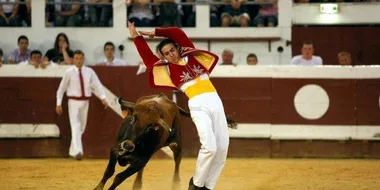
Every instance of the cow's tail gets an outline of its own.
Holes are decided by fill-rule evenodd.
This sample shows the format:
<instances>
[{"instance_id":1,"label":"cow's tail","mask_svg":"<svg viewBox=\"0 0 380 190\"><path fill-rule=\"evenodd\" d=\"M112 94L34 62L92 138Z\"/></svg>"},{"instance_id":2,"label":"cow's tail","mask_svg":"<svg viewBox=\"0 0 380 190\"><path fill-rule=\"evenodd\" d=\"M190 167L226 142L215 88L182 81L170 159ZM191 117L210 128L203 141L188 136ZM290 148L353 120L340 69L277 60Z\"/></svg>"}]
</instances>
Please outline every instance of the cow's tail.
<instances>
[{"instance_id":1,"label":"cow's tail","mask_svg":"<svg viewBox=\"0 0 380 190\"><path fill-rule=\"evenodd\" d=\"M231 116L229 117L227 117L227 119L228 127L232 129L237 129L237 125L236 121L233 120ZM191 114L179 106L178 107L179 111L181 115L186 117L191 118Z\"/></svg>"}]
</instances>

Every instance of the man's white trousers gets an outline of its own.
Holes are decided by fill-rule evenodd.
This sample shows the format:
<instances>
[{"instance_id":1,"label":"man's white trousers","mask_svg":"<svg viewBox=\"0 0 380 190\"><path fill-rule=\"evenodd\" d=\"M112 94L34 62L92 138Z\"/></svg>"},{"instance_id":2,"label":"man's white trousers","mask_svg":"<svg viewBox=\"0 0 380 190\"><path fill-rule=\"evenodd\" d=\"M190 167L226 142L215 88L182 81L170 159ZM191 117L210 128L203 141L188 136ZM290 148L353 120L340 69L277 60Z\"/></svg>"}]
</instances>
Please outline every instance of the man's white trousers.
<instances>
[{"instance_id":1,"label":"man's white trousers","mask_svg":"<svg viewBox=\"0 0 380 190\"><path fill-rule=\"evenodd\" d=\"M193 177L194 184L199 187L205 186L209 189L214 189L215 186L225 164L227 156L229 143L229 132L225 114L223 104L217 93L206 93L204 94L198 95L190 99L188 103L192 119L196 126L201 144L197 160L195 174Z\"/></svg>"},{"instance_id":2,"label":"man's white trousers","mask_svg":"<svg viewBox=\"0 0 380 190\"><path fill-rule=\"evenodd\" d=\"M87 122L88 111L89 105L89 101L87 100L77 100L69 99L68 102L68 107L69 115L71 130L71 141L70 145L69 154L70 156L75 157L80 152L83 156L82 136L85 130Z\"/></svg>"}]
</instances>

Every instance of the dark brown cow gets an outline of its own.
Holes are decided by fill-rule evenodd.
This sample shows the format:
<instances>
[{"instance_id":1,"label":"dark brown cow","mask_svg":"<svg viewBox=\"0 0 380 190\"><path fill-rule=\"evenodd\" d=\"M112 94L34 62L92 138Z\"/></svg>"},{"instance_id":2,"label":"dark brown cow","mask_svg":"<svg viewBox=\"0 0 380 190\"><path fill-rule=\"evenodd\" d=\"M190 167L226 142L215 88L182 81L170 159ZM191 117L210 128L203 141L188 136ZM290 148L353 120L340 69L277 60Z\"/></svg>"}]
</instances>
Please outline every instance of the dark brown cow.
<instances>
[{"instance_id":1,"label":"dark brown cow","mask_svg":"<svg viewBox=\"0 0 380 190\"><path fill-rule=\"evenodd\" d=\"M144 167L155 152L165 146L169 146L174 154L175 168L173 182L179 182L179 168L182 156L181 153L182 152L180 128L180 115L190 117L190 114L178 106L165 95L161 93L162 94L141 97L135 103L124 101L119 97L119 100L122 110L128 112L127 116L122 120L121 126L118 132L117 143L111 150L109 162L102 179L94 190L99 190L103 189L106 182L114 173L116 163L123 166L129 165L126 170L116 175L112 185L109 189L114 189L119 185L127 178L137 172L139 172L134 182L133 189L140 189L142 185L142 175ZM236 123L228 118L229 127L236 128Z\"/></svg>"}]
</instances>

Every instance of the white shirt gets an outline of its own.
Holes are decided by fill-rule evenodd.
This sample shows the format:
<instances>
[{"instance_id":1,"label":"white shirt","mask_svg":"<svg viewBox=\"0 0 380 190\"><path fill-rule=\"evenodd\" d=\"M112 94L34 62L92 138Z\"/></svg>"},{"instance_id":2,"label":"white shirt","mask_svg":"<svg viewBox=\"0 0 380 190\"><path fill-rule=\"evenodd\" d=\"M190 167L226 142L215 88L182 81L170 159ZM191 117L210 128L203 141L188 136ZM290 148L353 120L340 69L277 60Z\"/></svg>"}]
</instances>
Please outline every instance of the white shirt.
<instances>
[{"instance_id":1,"label":"white shirt","mask_svg":"<svg viewBox=\"0 0 380 190\"><path fill-rule=\"evenodd\" d=\"M31 65L30 62L30 60L26 60L28 61L23 61L18 63L18 65ZM50 61L48 65L46 66L48 67L52 66L53 67L57 66L57 64L51 61Z\"/></svg>"},{"instance_id":2,"label":"white shirt","mask_svg":"<svg viewBox=\"0 0 380 190\"><path fill-rule=\"evenodd\" d=\"M299 65L310 66L323 65L323 62L321 57L319 56L314 56L313 54L312 59L308 60L303 59L302 56L303 55L297 55L299 56L294 56L291 61L291 64L294 65Z\"/></svg>"},{"instance_id":3,"label":"white shirt","mask_svg":"<svg viewBox=\"0 0 380 190\"><path fill-rule=\"evenodd\" d=\"M14 4L4 4L0 5L1 7L2 5L2 9L4 13L12 13L14 9ZM17 1L13 0L8 1L11 3L15 3ZM5 2L7 1L5 0L0 0L0 2L6 3Z\"/></svg>"},{"instance_id":4,"label":"white shirt","mask_svg":"<svg viewBox=\"0 0 380 190\"><path fill-rule=\"evenodd\" d=\"M57 106L61 105L64 93L66 90L66 95L72 97L81 97L82 95L80 82L79 69L75 66L73 66L66 71L62 79L58 89L57 92ZM105 99L106 97L104 92L103 87L98 77L92 68L91 68L84 66L82 68L82 72L84 87L85 97L91 97L92 91L92 89L96 89L99 94L101 99Z\"/></svg>"},{"instance_id":5,"label":"white shirt","mask_svg":"<svg viewBox=\"0 0 380 190\"><path fill-rule=\"evenodd\" d=\"M106 63L107 66L126 66L129 65L125 62L127 61L121 60L123 59L114 58L112 62L108 62L107 58L104 58L100 59L96 62L99 63Z\"/></svg>"}]
</instances>

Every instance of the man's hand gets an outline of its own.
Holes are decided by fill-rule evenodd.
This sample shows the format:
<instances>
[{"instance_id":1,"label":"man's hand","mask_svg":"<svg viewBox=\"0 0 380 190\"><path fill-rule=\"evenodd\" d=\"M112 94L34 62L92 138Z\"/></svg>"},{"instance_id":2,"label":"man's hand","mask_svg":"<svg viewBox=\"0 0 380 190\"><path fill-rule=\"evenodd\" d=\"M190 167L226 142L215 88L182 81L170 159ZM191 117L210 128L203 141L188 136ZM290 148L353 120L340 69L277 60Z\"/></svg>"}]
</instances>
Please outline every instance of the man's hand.
<instances>
[{"instance_id":1,"label":"man's hand","mask_svg":"<svg viewBox=\"0 0 380 190\"><path fill-rule=\"evenodd\" d=\"M60 106L57 106L56 108L56 112L60 117L62 115L63 111L61 104Z\"/></svg>"},{"instance_id":2,"label":"man's hand","mask_svg":"<svg viewBox=\"0 0 380 190\"><path fill-rule=\"evenodd\" d=\"M108 105L108 103L106 99L103 99L102 102L103 106L104 104L104 109L107 109Z\"/></svg>"},{"instance_id":3,"label":"man's hand","mask_svg":"<svg viewBox=\"0 0 380 190\"><path fill-rule=\"evenodd\" d=\"M131 37L134 38L138 36L139 36L139 35L136 30L134 23L132 23L128 21L128 26Z\"/></svg>"},{"instance_id":4,"label":"man's hand","mask_svg":"<svg viewBox=\"0 0 380 190\"><path fill-rule=\"evenodd\" d=\"M139 34L145 36L149 36L150 38L154 38L155 34L154 30L153 32L151 32L139 31Z\"/></svg>"},{"instance_id":5,"label":"man's hand","mask_svg":"<svg viewBox=\"0 0 380 190\"><path fill-rule=\"evenodd\" d=\"M41 64L41 68L44 69L49 65L49 62L47 61L42 61Z\"/></svg>"}]
</instances>

